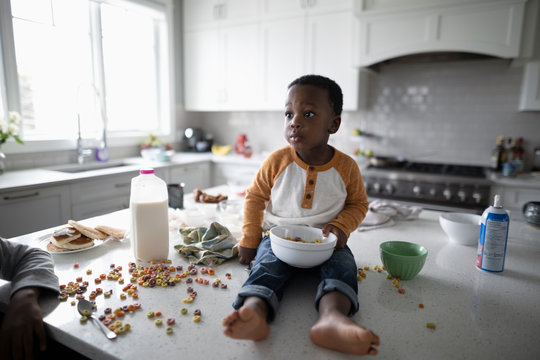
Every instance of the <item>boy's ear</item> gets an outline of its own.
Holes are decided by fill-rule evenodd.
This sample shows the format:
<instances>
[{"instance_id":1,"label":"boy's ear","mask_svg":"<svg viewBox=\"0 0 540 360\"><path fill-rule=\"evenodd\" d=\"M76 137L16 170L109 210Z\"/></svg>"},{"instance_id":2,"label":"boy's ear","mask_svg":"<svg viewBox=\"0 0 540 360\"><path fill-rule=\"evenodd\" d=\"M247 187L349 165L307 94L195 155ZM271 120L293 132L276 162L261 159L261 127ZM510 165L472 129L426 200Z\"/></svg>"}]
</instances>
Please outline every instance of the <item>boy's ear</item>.
<instances>
[{"instance_id":1,"label":"boy's ear","mask_svg":"<svg viewBox=\"0 0 540 360\"><path fill-rule=\"evenodd\" d=\"M328 131L331 134L335 134L338 130L340 126L341 122L341 117L340 115L336 115L331 121Z\"/></svg>"}]
</instances>

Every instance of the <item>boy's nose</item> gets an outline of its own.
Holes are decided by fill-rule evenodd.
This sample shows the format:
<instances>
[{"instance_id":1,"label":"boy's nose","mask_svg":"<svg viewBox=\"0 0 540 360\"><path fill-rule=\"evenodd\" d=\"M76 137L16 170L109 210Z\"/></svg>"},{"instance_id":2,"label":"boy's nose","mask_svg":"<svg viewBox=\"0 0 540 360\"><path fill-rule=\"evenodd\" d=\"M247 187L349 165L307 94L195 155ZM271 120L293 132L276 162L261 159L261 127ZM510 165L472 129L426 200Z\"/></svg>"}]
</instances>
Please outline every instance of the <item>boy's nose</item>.
<instances>
[{"instance_id":1,"label":"boy's nose","mask_svg":"<svg viewBox=\"0 0 540 360\"><path fill-rule=\"evenodd\" d=\"M300 127L300 124L301 126L299 119L298 121L298 117L295 116L290 123L290 127L292 128L296 128Z\"/></svg>"}]
</instances>

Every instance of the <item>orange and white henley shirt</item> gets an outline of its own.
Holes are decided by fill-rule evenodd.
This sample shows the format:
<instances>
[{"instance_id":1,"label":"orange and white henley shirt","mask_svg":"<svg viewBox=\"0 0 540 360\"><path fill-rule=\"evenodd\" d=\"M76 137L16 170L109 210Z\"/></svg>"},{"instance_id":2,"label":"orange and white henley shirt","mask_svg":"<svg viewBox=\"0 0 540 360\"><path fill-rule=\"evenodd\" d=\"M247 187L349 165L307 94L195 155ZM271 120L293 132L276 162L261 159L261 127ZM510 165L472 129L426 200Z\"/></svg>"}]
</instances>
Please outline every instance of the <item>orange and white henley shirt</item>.
<instances>
[{"instance_id":1,"label":"orange and white henley shirt","mask_svg":"<svg viewBox=\"0 0 540 360\"><path fill-rule=\"evenodd\" d=\"M358 227L366 215L368 208L367 195L358 165L351 157L334 148L334 157L327 164L316 166L309 165L302 161L291 146L287 146L273 152L266 158L246 192L243 220L242 237L239 245L248 248L257 248L262 238L262 232L278 225L299 224L321 228L328 223L340 228L347 236Z\"/></svg>"}]
</instances>

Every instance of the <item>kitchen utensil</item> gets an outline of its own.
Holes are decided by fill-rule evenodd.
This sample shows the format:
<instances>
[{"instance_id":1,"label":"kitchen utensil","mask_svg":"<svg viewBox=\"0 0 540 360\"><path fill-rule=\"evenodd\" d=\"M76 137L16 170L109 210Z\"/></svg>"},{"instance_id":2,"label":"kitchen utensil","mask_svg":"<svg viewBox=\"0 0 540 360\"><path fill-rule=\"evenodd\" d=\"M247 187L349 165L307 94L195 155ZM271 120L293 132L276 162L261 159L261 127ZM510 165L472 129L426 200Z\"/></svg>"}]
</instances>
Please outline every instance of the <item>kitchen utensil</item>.
<instances>
[{"instance_id":1,"label":"kitchen utensil","mask_svg":"<svg viewBox=\"0 0 540 360\"><path fill-rule=\"evenodd\" d=\"M523 205L523 215L526 221L530 224L536 226L540 226L540 201L532 201L534 202L529 202Z\"/></svg>"},{"instance_id":2,"label":"kitchen utensil","mask_svg":"<svg viewBox=\"0 0 540 360\"><path fill-rule=\"evenodd\" d=\"M101 330L106 336L109 339L113 339L117 337L117 336L114 332L109 329L98 319L92 314L93 307L92 303L87 300L83 299L80 299L77 306L78 311L81 315L86 316L96 322L99 326Z\"/></svg>"},{"instance_id":3,"label":"kitchen utensil","mask_svg":"<svg viewBox=\"0 0 540 360\"><path fill-rule=\"evenodd\" d=\"M328 237L323 238L321 229L307 226L297 225L284 225L275 227L270 230L270 237L272 250L279 259L288 264L300 268L310 268L322 264L330 258L334 250L337 238L334 234L330 233ZM299 238L308 242L289 240ZM321 239L321 243L313 243L317 239Z\"/></svg>"},{"instance_id":4,"label":"kitchen utensil","mask_svg":"<svg viewBox=\"0 0 540 360\"><path fill-rule=\"evenodd\" d=\"M401 157L397 157L377 156L373 156L369 158L369 160L370 164L375 167L397 167L404 166L407 162L406 158Z\"/></svg>"},{"instance_id":5,"label":"kitchen utensil","mask_svg":"<svg viewBox=\"0 0 540 360\"><path fill-rule=\"evenodd\" d=\"M422 269L427 257L428 251L425 247L411 242L395 241L388 241L380 244L380 255L382 262L386 269L389 275L400 278L402 280L409 280L414 278Z\"/></svg>"},{"instance_id":6,"label":"kitchen utensil","mask_svg":"<svg viewBox=\"0 0 540 360\"><path fill-rule=\"evenodd\" d=\"M452 242L462 245L477 245L479 236L481 216L475 214L456 212L451 212L447 213L439 214L439 222L441 227Z\"/></svg>"}]
</instances>

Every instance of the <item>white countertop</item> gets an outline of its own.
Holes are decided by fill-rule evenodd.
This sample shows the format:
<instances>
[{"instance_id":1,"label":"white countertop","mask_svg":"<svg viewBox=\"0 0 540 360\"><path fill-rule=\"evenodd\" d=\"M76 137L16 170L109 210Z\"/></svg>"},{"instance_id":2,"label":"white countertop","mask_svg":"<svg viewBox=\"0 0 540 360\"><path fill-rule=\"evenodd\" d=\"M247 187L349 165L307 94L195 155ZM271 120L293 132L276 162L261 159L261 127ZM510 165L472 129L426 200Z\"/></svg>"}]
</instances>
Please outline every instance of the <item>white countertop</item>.
<instances>
[{"instance_id":1,"label":"white countertop","mask_svg":"<svg viewBox=\"0 0 540 360\"><path fill-rule=\"evenodd\" d=\"M54 170L70 166L76 167L76 164L70 164L40 168L5 172L0 177L0 191L7 191L24 190L32 187L56 185L81 180L138 171L143 166L149 166L156 169L178 165L183 165L193 163L211 161L217 163L232 163L246 165L259 166L264 159L264 155L258 154L248 158L235 154L231 154L223 156L215 155L211 153L191 153L187 152L174 154L169 162L165 162L149 161L139 157L111 160L110 163L122 163L125 165L81 172L73 173ZM97 163L89 163L92 165L100 165Z\"/></svg>"},{"instance_id":2,"label":"white countertop","mask_svg":"<svg viewBox=\"0 0 540 360\"><path fill-rule=\"evenodd\" d=\"M425 266L415 279L401 282L406 294L399 294L384 272L366 271L367 277L359 283L360 311L353 317L356 322L372 330L381 337L378 359L510 359L531 359L540 357L538 338L540 330L540 230L517 220L511 222L505 271L498 275L475 269L476 248L451 244L438 223L438 212L423 211L418 220L398 222L394 226L363 232L353 232L348 243L354 253L358 267L380 265L378 245L383 241L392 240L412 241L423 245L430 251ZM183 354L184 358L265 359L347 359L353 357L317 347L310 342L308 332L317 315L313 305L317 279L299 276L288 288L268 338L259 342L233 340L222 334L221 319L232 311L232 303L247 274L245 267L233 260L216 267L214 276L198 275L211 280L217 276L228 285L228 289L217 289L209 285L179 283L173 288L138 288L139 300L143 308L121 319L133 325L131 330L113 341L108 340L92 322L80 323L76 307L70 304L73 298L57 303L56 298L45 303L45 320L52 337L89 357L102 359L167 358L174 354ZM86 251L70 254L54 255L56 270L62 285L81 276L90 283L87 294L98 286L106 290L113 289L113 295L107 299L100 295L97 299L97 315L102 314L105 307L113 308L136 302L129 297L125 301L119 298L123 288L128 282L127 265L133 258L128 240L121 242L110 241L102 246ZM89 225L104 224L126 228L129 223L129 209L83 221ZM96 286L93 279L102 273L108 273L111 264L122 265L125 282L124 286L109 279ZM166 325L159 327L146 317L147 312L160 310L163 314L162 319L175 318L174 332L168 336L165 331ZM172 247L181 241L177 232L171 232L169 257L173 264L187 267L187 263ZM49 234L51 230L46 230L12 240L35 244L38 237ZM183 303L189 285L199 293L192 304ZM191 319L194 308L202 310L202 322L194 323ZM0 302L6 302L7 285L0 288ZM436 323L435 331L426 327L428 322ZM179 314L182 307L189 309L189 315ZM223 276L228 272L233 276L229 281ZM85 274L88 269L93 270L91 275ZM74 270L74 262L81 266Z\"/></svg>"}]
</instances>

